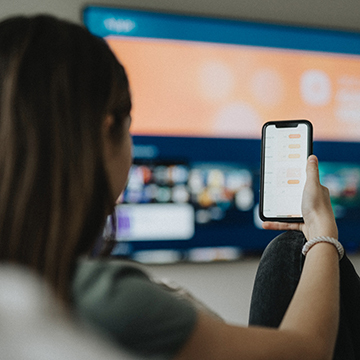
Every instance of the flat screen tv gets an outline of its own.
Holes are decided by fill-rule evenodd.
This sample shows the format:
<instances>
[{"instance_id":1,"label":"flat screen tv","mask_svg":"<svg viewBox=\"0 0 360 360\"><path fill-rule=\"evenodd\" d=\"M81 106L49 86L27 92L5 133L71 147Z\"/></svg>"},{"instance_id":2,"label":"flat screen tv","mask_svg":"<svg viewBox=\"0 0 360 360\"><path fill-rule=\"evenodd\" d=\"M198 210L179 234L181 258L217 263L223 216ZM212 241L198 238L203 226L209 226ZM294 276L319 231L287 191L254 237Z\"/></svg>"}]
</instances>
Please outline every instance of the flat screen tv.
<instances>
[{"instance_id":1,"label":"flat screen tv","mask_svg":"<svg viewBox=\"0 0 360 360\"><path fill-rule=\"evenodd\" d=\"M349 253L360 250L360 34L343 31L289 26L121 8L89 6L83 10L83 23L94 34L105 39L128 73L133 101L132 124L134 164L131 171L128 185L116 210L116 244L111 255L115 257L124 256L148 263L165 263L181 261L201 261L234 260L261 252L276 233L262 230L258 212L259 194L260 138L262 124L269 120L292 119L309 119L314 125L314 152L319 158L322 183L330 189L332 202L339 228L340 239Z\"/></svg>"}]
</instances>

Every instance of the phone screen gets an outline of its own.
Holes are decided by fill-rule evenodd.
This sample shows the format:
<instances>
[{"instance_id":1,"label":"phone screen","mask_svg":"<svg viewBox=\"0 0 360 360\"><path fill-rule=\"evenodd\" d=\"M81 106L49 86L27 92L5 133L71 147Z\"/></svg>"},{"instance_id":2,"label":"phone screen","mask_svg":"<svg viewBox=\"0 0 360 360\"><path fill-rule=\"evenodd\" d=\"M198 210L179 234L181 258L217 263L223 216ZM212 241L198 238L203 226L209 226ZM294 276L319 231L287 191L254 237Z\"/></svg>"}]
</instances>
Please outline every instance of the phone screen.
<instances>
[{"instance_id":1,"label":"phone screen","mask_svg":"<svg viewBox=\"0 0 360 360\"><path fill-rule=\"evenodd\" d=\"M293 120L289 121L282 121L268 122L263 126L262 137L262 155L261 178L260 205L260 216L262 220L273 221L290 221L288 222L303 221L301 208L302 194L306 179L306 165L308 156L312 153L312 126L310 122L306 120Z\"/></svg>"}]
</instances>

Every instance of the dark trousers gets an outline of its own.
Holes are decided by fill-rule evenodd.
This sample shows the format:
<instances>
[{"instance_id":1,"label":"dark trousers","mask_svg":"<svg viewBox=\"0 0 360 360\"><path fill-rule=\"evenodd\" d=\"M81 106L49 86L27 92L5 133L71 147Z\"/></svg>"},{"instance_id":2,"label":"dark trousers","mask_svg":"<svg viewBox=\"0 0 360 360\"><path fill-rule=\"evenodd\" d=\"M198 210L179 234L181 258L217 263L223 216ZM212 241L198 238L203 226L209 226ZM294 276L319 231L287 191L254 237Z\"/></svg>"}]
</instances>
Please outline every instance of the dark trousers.
<instances>
[{"instance_id":1,"label":"dark trousers","mask_svg":"<svg viewBox=\"0 0 360 360\"><path fill-rule=\"evenodd\" d=\"M278 236L268 245L262 256L256 276L251 302L249 325L258 325L275 328L279 326L295 291L300 277L305 257L300 253L305 240L303 234L297 231L289 231ZM340 262L340 323L335 351L333 359L338 360L351 360L360 359L360 279L346 254Z\"/></svg>"}]
</instances>

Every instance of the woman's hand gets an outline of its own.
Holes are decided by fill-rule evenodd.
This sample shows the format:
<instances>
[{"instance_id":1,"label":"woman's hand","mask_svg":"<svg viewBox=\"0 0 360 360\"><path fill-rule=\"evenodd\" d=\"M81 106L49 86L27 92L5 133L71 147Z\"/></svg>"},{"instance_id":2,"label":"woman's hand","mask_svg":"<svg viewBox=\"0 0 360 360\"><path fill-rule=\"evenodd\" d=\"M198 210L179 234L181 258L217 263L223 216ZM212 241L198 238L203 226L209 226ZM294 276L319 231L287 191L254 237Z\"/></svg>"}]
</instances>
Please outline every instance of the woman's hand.
<instances>
[{"instance_id":1,"label":"woman's hand","mask_svg":"<svg viewBox=\"0 0 360 360\"><path fill-rule=\"evenodd\" d=\"M308 159L306 171L307 177L304 189L302 203L302 210L304 221L304 223L267 222L263 223L263 229L282 230L298 230L302 231L308 240L318 236L329 236L338 239L338 231L331 205L329 193L328 189L320 184L318 166L318 160L315 155L311 155Z\"/></svg>"}]
</instances>

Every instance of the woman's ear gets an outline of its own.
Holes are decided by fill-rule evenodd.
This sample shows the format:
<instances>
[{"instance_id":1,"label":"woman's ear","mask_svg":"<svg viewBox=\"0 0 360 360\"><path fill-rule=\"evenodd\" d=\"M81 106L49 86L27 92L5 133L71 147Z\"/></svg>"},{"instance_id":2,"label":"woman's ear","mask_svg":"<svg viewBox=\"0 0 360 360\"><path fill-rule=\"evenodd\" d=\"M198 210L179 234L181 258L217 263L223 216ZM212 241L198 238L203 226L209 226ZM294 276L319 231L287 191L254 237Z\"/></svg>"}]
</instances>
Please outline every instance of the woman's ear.
<instances>
[{"instance_id":1,"label":"woman's ear","mask_svg":"<svg viewBox=\"0 0 360 360\"><path fill-rule=\"evenodd\" d=\"M114 126L114 116L110 114L109 114L104 117L104 118L102 122L101 132L103 147L103 155L104 153L106 163L108 163L112 156L115 151L114 142L111 135L113 126Z\"/></svg>"},{"instance_id":2,"label":"woman's ear","mask_svg":"<svg viewBox=\"0 0 360 360\"><path fill-rule=\"evenodd\" d=\"M117 130L116 121L113 115L108 115L103 119L102 128L103 155L104 165L112 190L114 198L114 202L118 198L120 193L124 190L127 181L128 175L132 162L132 156L131 152L132 142L128 127L130 122L130 117L121 122L121 126L119 129L119 136L114 136L114 130Z\"/></svg>"},{"instance_id":3,"label":"woman's ear","mask_svg":"<svg viewBox=\"0 0 360 360\"><path fill-rule=\"evenodd\" d=\"M102 127L102 131L103 135L105 138L109 137L110 134L115 122L114 117L112 114L107 114L103 120Z\"/></svg>"}]
</instances>

